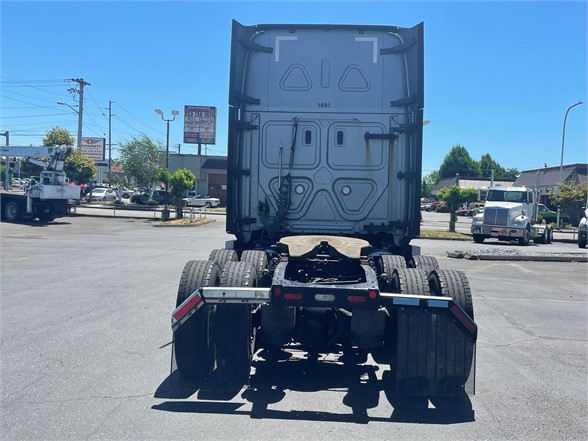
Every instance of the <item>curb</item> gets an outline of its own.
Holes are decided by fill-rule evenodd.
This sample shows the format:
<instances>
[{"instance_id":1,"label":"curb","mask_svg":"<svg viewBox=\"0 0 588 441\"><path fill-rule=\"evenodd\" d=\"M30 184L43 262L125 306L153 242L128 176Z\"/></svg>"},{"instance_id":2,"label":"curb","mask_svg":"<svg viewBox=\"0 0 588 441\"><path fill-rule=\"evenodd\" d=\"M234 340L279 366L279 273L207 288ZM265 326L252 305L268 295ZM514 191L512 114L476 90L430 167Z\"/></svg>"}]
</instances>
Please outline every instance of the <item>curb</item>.
<instances>
[{"instance_id":1,"label":"curb","mask_svg":"<svg viewBox=\"0 0 588 441\"><path fill-rule=\"evenodd\" d=\"M473 239L471 237L457 238L450 238L436 237L420 236L415 238L415 239L438 240L454 241L463 242L473 242ZM565 243L576 244L578 240L568 239L559 239L555 238L554 237L553 242Z\"/></svg>"},{"instance_id":2,"label":"curb","mask_svg":"<svg viewBox=\"0 0 588 441\"><path fill-rule=\"evenodd\" d=\"M448 257L453 258L471 260L503 261L535 261L558 262L580 262L584 263L588 262L588 255L579 255L581 254L573 255L545 255L547 254L539 255L490 255L456 251L447 252Z\"/></svg>"},{"instance_id":3,"label":"curb","mask_svg":"<svg viewBox=\"0 0 588 441\"><path fill-rule=\"evenodd\" d=\"M163 223L153 224L153 227L162 228L171 228L178 227L182 228L187 227L196 227L216 222L216 220L206 219L205 220L201 222L197 222L186 224L171 224Z\"/></svg>"}]
</instances>

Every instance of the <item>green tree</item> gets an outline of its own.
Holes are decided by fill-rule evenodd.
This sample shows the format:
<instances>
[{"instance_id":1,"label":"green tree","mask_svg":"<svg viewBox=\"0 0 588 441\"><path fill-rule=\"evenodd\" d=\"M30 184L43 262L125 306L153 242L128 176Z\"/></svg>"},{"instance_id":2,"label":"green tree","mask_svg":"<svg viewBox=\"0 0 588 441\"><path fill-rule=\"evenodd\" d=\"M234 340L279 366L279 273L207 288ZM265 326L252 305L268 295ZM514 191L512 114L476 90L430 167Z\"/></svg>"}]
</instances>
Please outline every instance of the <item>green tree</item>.
<instances>
[{"instance_id":1,"label":"green tree","mask_svg":"<svg viewBox=\"0 0 588 441\"><path fill-rule=\"evenodd\" d=\"M32 177L39 177L43 167L28 161L28 158L23 158L20 164L20 173L21 177L31 178ZM47 158L35 158L40 160L47 161Z\"/></svg>"},{"instance_id":2,"label":"green tree","mask_svg":"<svg viewBox=\"0 0 588 441\"><path fill-rule=\"evenodd\" d=\"M423 177L421 187L421 196L427 198L432 196L431 192L434 187L440 180L438 171L433 171Z\"/></svg>"},{"instance_id":3,"label":"green tree","mask_svg":"<svg viewBox=\"0 0 588 441\"><path fill-rule=\"evenodd\" d=\"M455 232L455 224L457 220L456 210L465 202L474 202L477 198L477 190L472 188L461 189L455 184L448 187L444 187L439 190L437 194L438 198L446 203L450 211L449 232Z\"/></svg>"},{"instance_id":4,"label":"green tree","mask_svg":"<svg viewBox=\"0 0 588 441\"><path fill-rule=\"evenodd\" d=\"M57 126L56 126L46 132L43 141L43 146L47 146L49 147L62 145L73 146L75 140L68 130ZM22 177L38 177L43 169L43 167L28 161L26 157L21 163L20 169ZM44 162L48 162L48 158L33 158ZM66 176L73 180L68 174L66 169Z\"/></svg>"},{"instance_id":5,"label":"green tree","mask_svg":"<svg viewBox=\"0 0 588 441\"><path fill-rule=\"evenodd\" d=\"M454 177L458 174L463 177L478 177L480 173L479 165L477 161L473 160L465 147L458 144L452 147L450 151L445 157L439 169L439 174L441 179Z\"/></svg>"},{"instance_id":6,"label":"green tree","mask_svg":"<svg viewBox=\"0 0 588 441\"><path fill-rule=\"evenodd\" d=\"M64 162L64 171L69 180L79 184L89 183L95 180L96 176L96 166L93 160L82 155L80 150L74 149L71 154L67 156Z\"/></svg>"},{"instance_id":7,"label":"green tree","mask_svg":"<svg viewBox=\"0 0 588 441\"><path fill-rule=\"evenodd\" d=\"M156 176L157 182L163 183L164 186L166 190L168 190L170 181L171 181L171 176L170 172L166 168L162 167L157 170ZM167 194L166 197L167 199Z\"/></svg>"},{"instance_id":8,"label":"green tree","mask_svg":"<svg viewBox=\"0 0 588 441\"><path fill-rule=\"evenodd\" d=\"M182 199L185 195L187 191L194 188L195 180L196 179L194 174L190 169L183 168L175 171L171 178L171 195L173 196L176 207L176 218L179 219L183 218L183 206Z\"/></svg>"},{"instance_id":9,"label":"green tree","mask_svg":"<svg viewBox=\"0 0 588 441\"><path fill-rule=\"evenodd\" d=\"M160 168L164 167L166 154L165 148L158 142L153 142L147 135L142 134L140 138L133 137L130 141L120 143L120 160L124 168L126 174L137 179L139 185L146 186L152 189L158 180L157 175Z\"/></svg>"},{"instance_id":10,"label":"green tree","mask_svg":"<svg viewBox=\"0 0 588 441\"><path fill-rule=\"evenodd\" d=\"M587 206L588 194L588 184L581 184L570 182L565 182L560 185L560 193L556 194L550 195L550 199L553 204L561 209L571 215L570 219L573 224L577 225L580 218L580 213L582 208Z\"/></svg>"},{"instance_id":11,"label":"green tree","mask_svg":"<svg viewBox=\"0 0 588 441\"><path fill-rule=\"evenodd\" d=\"M6 166L4 165L0 165L0 186L2 186L5 180L5 176ZM9 176L10 178L11 174L9 171Z\"/></svg>"},{"instance_id":12,"label":"green tree","mask_svg":"<svg viewBox=\"0 0 588 441\"><path fill-rule=\"evenodd\" d=\"M162 167L157 170L156 177L157 181L162 183L165 185L166 183L169 184L171 180L171 176L170 172L166 168Z\"/></svg>"},{"instance_id":13,"label":"green tree","mask_svg":"<svg viewBox=\"0 0 588 441\"><path fill-rule=\"evenodd\" d=\"M510 168L505 170L503 174L501 174L498 178L510 180L516 180L521 174L521 172L516 168Z\"/></svg>"},{"instance_id":14,"label":"green tree","mask_svg":"<svg viewBox=\"0 0 588 441\"><path fill-rule=\"evenodd\" d=\"M479 163L480 172L480 176L489 178L492 174L492 170L494 170L494 177L495 179L504 175L506 170L491 157L490 154L484 154L480 159Z\"/></svg>"},{"instance_id":15,"label":"green tree","mask_svg":"<svg viewBox=\"0 0 588 441\"><path fill-rule=\"evenodd\" d=\"M94 180L96 176L96 166L93 160L83 156L78 149L74 149L70 155L64 160L64 170L67 177L72 181L78 184L88 183ZM56 126L46 132L43 142L43 146L56 146L60 145L73 146L75 140L68 130L60 127ZM40 174L40 170L36 174Z\"/></svg>"},{"instance_id":16,"label":"green tree","mask_svg":"<svg viewBox=\"0 0 588 441\"><path fill-rule=\"evenodd\" d=\"M60 145L73 146L75 141L74 137L70 134L68 130L57 126L53 127L53 128L46 132L45 136L43 139L43 146L58 146Z\"/></svg>"}]
</instances>

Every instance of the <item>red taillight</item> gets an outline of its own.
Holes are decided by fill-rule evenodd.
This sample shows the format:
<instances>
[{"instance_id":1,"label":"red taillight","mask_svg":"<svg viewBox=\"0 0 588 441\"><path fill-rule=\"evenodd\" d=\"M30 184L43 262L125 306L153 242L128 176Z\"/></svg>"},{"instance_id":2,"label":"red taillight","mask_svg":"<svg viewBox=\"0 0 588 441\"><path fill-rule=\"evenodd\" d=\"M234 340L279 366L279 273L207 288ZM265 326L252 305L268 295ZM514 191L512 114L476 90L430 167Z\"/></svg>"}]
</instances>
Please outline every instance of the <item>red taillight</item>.
<instances>
[{"instance_id":1,"label":"red taillight","mask_svg":"<svg viewBox=\"0 0 588 441\"><path fill-rule=\"evenodd\" d=\"M374 299L376 299L378 295L376 291L370 291L368 295L369 295L369 298L373 300Z\"/></svg>"},{"instance_id":2,"label":"red taillight","mask_svg":"<svg viewBox=\"0 0 588 441\"><path fill-rule=\"evenodd\" d=\"M282 293L282 291L280 287L275 287L273 290L273 295L276 296L280 296Z\"/></svg>"},{"instance_id":3,"label":"red taillight","mask_svg":"<svg viewBox=\"0 0 588 441\"><path fill-rule=\"evenodd\" d=\"M363 296L347 296L347 301L351 303L365 303L367 300L367 298Z\"/></svg>"},{"instance_id":4,"label":"red taillight","mask_svg":"<svg viewBox=\"0 0 588 441\"><path fill-rule=\"evenodd\" d=\"M283 296L284 300L293 300L297 301L299 300L303 300L304 297L303 294L297 293L285 293Z\"/></svg>"},{"instance_id":5,"label":"red taillight","mask_svg":"<svg viewBox=\"0 0 588 441\"><path fill-rule=\"evenodd\" d=\"M202 297L198 294L197 294L173 314L173 318L177 321L181 320L182 318L202 301Z\"/></svg>"},{"instance_id":6,"label":"red taillight","mask_svg":"<svg viewBox=\"0 0 588 441\"><path fill-rule=\"evenodd\" d=\"M469 332L473 334L477 332L477 325L460 310L457 306L453 305L449 309L458 320L458 321L464 325Z\"/></svg>"}]
</instances>

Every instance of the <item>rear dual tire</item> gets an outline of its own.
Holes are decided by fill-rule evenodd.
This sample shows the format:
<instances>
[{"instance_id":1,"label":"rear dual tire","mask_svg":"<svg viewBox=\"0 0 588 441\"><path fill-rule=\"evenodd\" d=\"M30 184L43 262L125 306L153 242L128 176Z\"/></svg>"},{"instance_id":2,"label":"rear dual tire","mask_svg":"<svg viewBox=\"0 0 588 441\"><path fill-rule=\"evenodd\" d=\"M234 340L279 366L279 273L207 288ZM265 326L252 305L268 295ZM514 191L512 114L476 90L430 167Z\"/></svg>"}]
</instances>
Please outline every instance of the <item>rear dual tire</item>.
<instances>
[{"instance_id":1,"label":"rear dual tire","mask_svg":"<svg viewBox=\"0 0 588 441\"><path fill-rule=\"evenodd\" d=\"M203 381L213 369L214 363L214 347L210 327L214 310L213 306L204 304L182 325L174 332L174 352L177 366L181 376L188 381L197 383ZM194 291L202 287L219 286L221 276L220 269L217 263L213 261L188 261L185 266L181 278L177 296L176 307L186 300Z\"/></svg>"},{"instance_id":2,"label":"rear dual tire","mask_svg":"<svg viewBox=\"0 0 588 441\"><path fill-rule=\"evenodd\" d=\"M431 291L431 295L445 297L451 297L458 306L473 320L474 318L474 311L470 285L464 272L457 270L445 270L435 269L429 276L429 283ZM456 346L461 348L464 359L464 367L463 376L454 377L447 387L452 391L451 395L456 391L463 390L470 375L474 357L474 349L467 345L465 350L460 346Z\"/></svg>"},{"instance_id":3,"label":"rear dual tire","mask_svg":"<svg viewBox=\"0 0 588 441\"><path fill-rule=\"evenodd\" d=\"M467 277L462 271L456 270L446 270L435 269L431 273L428 278L431 294L435 296L450 297L473 319L474 313L471 291Z\"/></svg>"},{"instance_id":4,"label":"rear dual tire","mask_svg":"<svg viewBox=\"0 0 588 441\"><path fill-rule=\"evenodd\" d=\"M214 339L216 350L216 372L215 379L219 384L227 389L237 389L248 383L253 351L254 340L252 333L252 305L248 303L236 304L223 303L217 305L214 317ZM225 264L221 278L220 286L233 287L257 287L257 271L251 263L231 261Z\"/></svg>"}]
</instances>

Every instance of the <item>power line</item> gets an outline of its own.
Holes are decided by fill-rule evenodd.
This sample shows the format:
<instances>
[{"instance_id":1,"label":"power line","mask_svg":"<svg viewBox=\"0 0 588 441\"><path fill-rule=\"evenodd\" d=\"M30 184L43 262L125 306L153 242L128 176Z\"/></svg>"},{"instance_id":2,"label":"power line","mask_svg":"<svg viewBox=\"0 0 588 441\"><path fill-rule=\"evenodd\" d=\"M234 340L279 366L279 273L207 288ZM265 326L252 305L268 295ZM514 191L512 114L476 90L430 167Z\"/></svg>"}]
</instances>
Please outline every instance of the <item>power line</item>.
<instances>
[{"instance_id":1,"label":"power line","mask_svg":"<svg viewBox=\"0 0 588 441\"><path fill-rule=\"evenodd\" d=\"M8 116L2 116L1 119L6 119L23 118L27 118L46 117L55 116L66 115L70 113L64 112L60 113L51 114L39 115L28 115Z\"/></svg>"},{"instance_id":2,"label":"power line","mask_svg":"<svg viewBox=\"0 0 588 441\"><path fill-rule=\"evenodd\" d=\"M50 109L53 107L45 106L41 105L25 101L15 98L11 97L3 96L5 95L0 95L0 98L6 99L22 103L37 107L38 109L39 107L44 108ZM35 99L37 98L32 98Z\"/></svg>"},{"instance_id":3,"label":"power line","mask_svg":"<svg viewBox=\"0 0 588 441\"><path fill-rule=\"evenodd\" d=\"M62 86L65 80L30 80L26 82L13 80L2 76L0 78L4 78L5 80L11 82L7 85L3 84L0 86L5 87L27 87L42 91L49 94L62 95L56 92L43 89L26 83L40 83L44 85L44 87L51 86L51 87ZM60 84L47 84L47 82L54 83L58 81L60 81Z\"/></svg>"}]
</instances>

